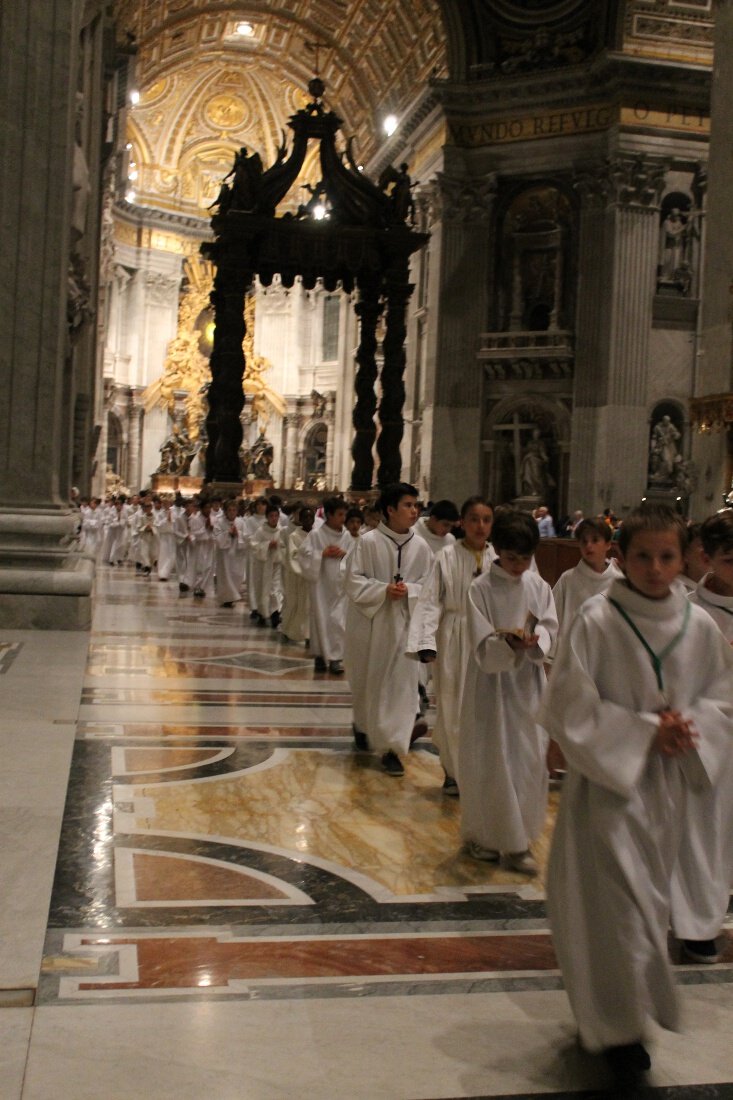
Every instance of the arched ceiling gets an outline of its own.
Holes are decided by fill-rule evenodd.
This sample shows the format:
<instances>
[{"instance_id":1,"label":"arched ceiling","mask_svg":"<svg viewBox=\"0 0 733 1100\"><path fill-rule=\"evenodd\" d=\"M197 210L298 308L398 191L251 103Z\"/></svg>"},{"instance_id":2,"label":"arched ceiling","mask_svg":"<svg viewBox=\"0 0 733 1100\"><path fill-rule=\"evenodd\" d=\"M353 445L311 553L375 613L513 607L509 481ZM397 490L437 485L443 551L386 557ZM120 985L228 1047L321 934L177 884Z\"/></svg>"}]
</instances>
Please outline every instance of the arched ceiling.
<instances>
[{"instance_id":1,"label":"arched ceiling","mask_svg":"<svg viewBox=\"0 0 733 1100\"><path fill-rule=\"evenodd\" d=\"M242 144L259 151L266 165L273 161L289 116L305 104L304 90L315 69L317 42L319 72L327 84L326 104L344 119L344 135L354 137L357 157L366 161L379 147L382 119L391 112L399 117L433 75L445 75L446 39L438 0L227 0L116 0L115 13L120 37L133 36L137 48L136 77L141 102L129 112L128 138L137 176L131 184L140 203L200 216L217 195L218 183L232 165L234 153ZM238 23L250 22L253 33L248 38L237 33Z\"/></svg>"}]
</instances>

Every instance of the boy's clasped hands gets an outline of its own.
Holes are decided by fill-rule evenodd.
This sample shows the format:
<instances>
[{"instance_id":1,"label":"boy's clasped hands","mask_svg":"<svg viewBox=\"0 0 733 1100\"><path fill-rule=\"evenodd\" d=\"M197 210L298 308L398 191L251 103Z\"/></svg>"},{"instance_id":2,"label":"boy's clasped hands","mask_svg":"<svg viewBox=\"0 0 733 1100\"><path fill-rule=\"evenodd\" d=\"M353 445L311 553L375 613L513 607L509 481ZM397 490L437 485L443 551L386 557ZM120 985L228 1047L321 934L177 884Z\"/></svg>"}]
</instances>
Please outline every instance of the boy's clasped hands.
<instances>
[{"instance_id":1,"label":"boy's clasped hands","mask_svg":"<svg viewBox=\"0 0 733 1100\"><path fill-rule=\"evenodd\" d=\"M659 724L654 744L657 750L664 755L673 757L685 754L696 747L699 735L690 722L684 719L680 712L670 709L659 712Z\"/></svg>"}]
</instances>

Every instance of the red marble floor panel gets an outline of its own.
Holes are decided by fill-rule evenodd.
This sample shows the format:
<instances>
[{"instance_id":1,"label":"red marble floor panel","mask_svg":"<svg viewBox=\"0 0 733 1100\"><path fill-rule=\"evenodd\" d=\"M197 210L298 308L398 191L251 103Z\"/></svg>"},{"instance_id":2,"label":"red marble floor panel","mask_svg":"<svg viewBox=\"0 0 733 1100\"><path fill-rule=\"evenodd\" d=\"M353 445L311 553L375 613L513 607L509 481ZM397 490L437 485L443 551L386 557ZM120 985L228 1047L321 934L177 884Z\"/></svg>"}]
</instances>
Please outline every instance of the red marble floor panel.
<instances>
[{"instance_id":1,"label":"red marble floor panel","mask_svg":"<svg viewBox=\"0 0 733 1100\"><path fill-rule=\"evenodd\" d=\"M214 898L220 901L224 899L238 901L255 899L264 901L271 899L287 900L287 895L273 885L242 871L193 860L156 853L135 852L132 857L137 901L162 901L169 905L179 901L205 901Z\"/></svg>"},{"instance_id":2,"label":"red marble floor panel","mask_svg":"<svg viewBox=\"0 0 733 1100\"><path fill-rule=\"evenodd\" d=\"M346 978L399 976L472 974L490 972L544 972L556 969L557 964L549 934L545 932L533 935L427 936L296 939L274 942L260 939L241 942L221 941L211 937L141 938L104 937L105 944L136 944L139 979L135 982L80 982L79 990L189 988L201 985L225 987L230 980ZM82 941L83 946L96 944L97 940L91 936Z\"/></svg>"}]
</instances>

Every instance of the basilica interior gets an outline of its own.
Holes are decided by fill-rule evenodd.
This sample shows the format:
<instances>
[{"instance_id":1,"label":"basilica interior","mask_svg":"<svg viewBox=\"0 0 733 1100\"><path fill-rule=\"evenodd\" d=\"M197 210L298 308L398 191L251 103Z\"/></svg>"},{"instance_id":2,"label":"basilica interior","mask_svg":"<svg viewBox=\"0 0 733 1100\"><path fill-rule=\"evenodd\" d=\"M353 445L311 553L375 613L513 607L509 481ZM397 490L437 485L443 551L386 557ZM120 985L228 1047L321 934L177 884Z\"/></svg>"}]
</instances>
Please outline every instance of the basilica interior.
<instances>
[{"instance_id":1,"label":"basilica interior","mask_svg":"<svg viewBox=\"0 0 733 1100\"><path fill-rule=\"evenodd\" d=\"M293 1098L387 1100L595 1094L605 1086L599 1067L579 1051L547 924L543 879L558 797L553 791L535 881L462 854L456 803L442 797L440 768L429 739L416 744L399 787L352 750L349 685L314 668L307 652L253 626L243 605L196 604L126 568L111 570L78 550L76 498L153 491L187 497L209 487L249 498L264 490L318 501L334 491L365 500L395 480L411 482L424 500L484 495L497 504L623 515L645 498L665 502L697 521L721 507L733 473L733 237L729 201L733 139L733 0L27 0L0 8L0 165L5 276L0 283L0 690L0 879L4 886L0 917L0 1092L9 1100ZM733 948L716 967L677 966L685 1033L656 1032L651 1096L733 1096Z\"/></svg>"}]
</instances>

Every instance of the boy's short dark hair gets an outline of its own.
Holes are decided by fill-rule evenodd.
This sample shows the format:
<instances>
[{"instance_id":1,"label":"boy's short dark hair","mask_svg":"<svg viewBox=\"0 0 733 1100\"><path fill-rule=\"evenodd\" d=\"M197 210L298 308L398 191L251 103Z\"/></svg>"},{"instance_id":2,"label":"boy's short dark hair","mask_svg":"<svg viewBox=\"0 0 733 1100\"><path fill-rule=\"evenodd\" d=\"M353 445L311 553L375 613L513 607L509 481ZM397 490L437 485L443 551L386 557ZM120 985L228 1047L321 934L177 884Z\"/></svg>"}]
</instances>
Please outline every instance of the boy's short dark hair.
<instances>
[{"instance_id":1,"label":"boy's short dark hair","mask_svg":"<svg viewBox=\"0 0 733 1100\"><path fill-rule=\"evenodd\" d=\"M635 509L625 518L621 527L618 542L621 551L625 556L635 535L644 532L658 532L673 530L678 534L681 551L684 553L687 546L687 531L682 517L669 506L659 503L645 502Z\"/></svg>"},{"instance_id":2,"label":"boy's short dark hair","mask_svg":"<svg viewBox=\"0 0 733 1100\"><path fill-rule=\"evenodd\" d=\"M356 507L352 507L347 510L345 521L347 523L352 519L359 519L363 524L364 516L360 508Z\"/></svg>"},{"instance_id":3,"label":"boy's short dark hair","mask_svg":"<svg viewBox=\"0 0 733 1100\"><path fill-rule=\"evenodd\" d=\"M274 513L280 514L280 509L278 505L271 502L268 502L264 513L266 517Z\"/></svg>"},{"instance_id":4,"label":"boy's short dark hair","mask_svg":"<svg viewBox=\"0 0 733 1100\"><path fill-rule=\"evenodd\" d=\"M323 502L324 515L329 516L334 515L336 511L342 509L346 510L348 507L346 501L342 498L336 496L327 498Z\"/></svg>"},{"instance_id":5,"label":"boy's short dark hair","mask_svg":"<svg viewBox=\"0 0 733 1100\"><path fill-rule=\"evenodd\" d=\"M273 505L278 507L279 510L282 505L282 497L276 494L271 494L269 497L269 502Z\"/></svg>"},{"instance_id":6,"label":"boy's short dark hair","mask_svg":"<svg viewBox=\"0 0 733 1100\"><path fill-rule=\"evenodd\" d=\"M396 508L404 497L411 496L417 500L418 496L418 489L407 483L397 483L386 487L383 491L379 499L379 507L385 519L388 519L388 507Z\"/></svg>"},{"instance_id":7,"label":"boy's short dark hair","mask_svg":"<svg viewBox=\"0 0 733 1100\"><path fill-rule=\"evenodd\" d=\"M472 507L479 505L489 508L494 513L494 505L481 495L474 495L465 500L462 505L460 511L460 520L464 519Z\"/></svg>"},{"instance_id":8,"label":"boy's short dark hair","mask_svg":"<svg viewBox=\"0 0 733 1100\"><path fill-rule=\"evenodd\" d=\"M507 550L524 555L532 555L536 550L540 540L538 525L532 516L524 512L506 509L501 511L496 517L492 528L491 540L496 551Z\"/></svg>"},{"instance_id":9,"label":"boy's short dark hair","mask_svg":"<svg viewBox=\"0 0 733 1100\"><path fill-rule=\"evenodd\" d=\"M457 507L453 501L445 499L434 503L430 509L429 513L430 517L440 521L445 521L456 522L460 517Z\"/></svg>"},{"instance_id":10,"label":"boy's short dark hair","mask_svg":"<svg viewBox=\"0 0 733 1100\"><path fill-rule=\"evenodd\" d=\"M605 521L599 518L589 517L579 522L574 531L574 535L575 539L580 540L584 534L594 534L601 538L608 543L612 542L613 531Z\"/></svg>"},{"instance_id":11,"label":"boy's short dark hair","mask_svg":"<svg viewBox=\"0 0 733 1100\"><path fill-rule=\"evenodd\" d=\"M723 551L727 552L733 550L733 510L727 509L707 518L702 524L699 532L703 548L706 554L711 557L718 551Z\"/></svg>"}]
</instances>

